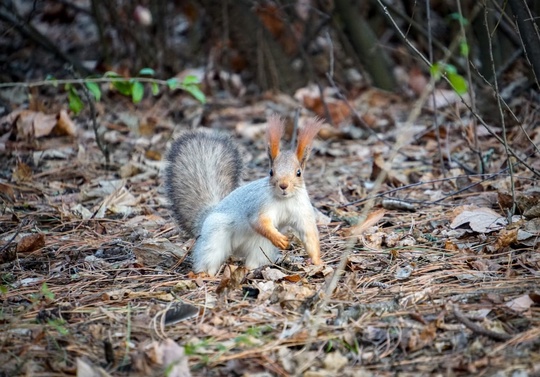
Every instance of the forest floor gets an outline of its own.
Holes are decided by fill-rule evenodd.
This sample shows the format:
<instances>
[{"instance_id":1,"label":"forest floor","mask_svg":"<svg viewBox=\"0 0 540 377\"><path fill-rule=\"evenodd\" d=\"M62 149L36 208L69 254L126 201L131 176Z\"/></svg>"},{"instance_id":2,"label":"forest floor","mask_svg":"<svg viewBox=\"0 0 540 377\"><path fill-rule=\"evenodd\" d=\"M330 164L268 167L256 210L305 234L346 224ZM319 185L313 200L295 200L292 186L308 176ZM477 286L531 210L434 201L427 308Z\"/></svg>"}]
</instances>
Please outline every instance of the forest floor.
<instances>
[{"instance_id":1,"label":"forest floor","mask_svg":"<svg viewBox=\"0 0 540 377\"><path fill-rule=\"evenodd\" d=\"M87 109L77 118L61 111L67 108L65 94L54 92L53 102L49 91L34 96L29 110L11 112L1 119L0 165L0 376L108 376L186 376L396 376L441 375L531 376L540 374L540 194L537 176L518 163L510 177L504 147L480 127L476 130L488 175L471 175L464 167L476 161L471 145L473 121L458 101L438 108L436 114L441 126L438 143L433 110L423 106L419 118L407 121L415 102L370 89L351 106L364 122L360 124L352 113L338 126L326 125L315 144L305 177L312 201L319 213L323 266L311 265L301 246L286 250L278 264L249 272L231 260L215 278L192 274L189 251L193 244L173 223L162 190L163 153L174 136L200 123L234 135L245 156L247 182L268 174L263 128L268 114L277 113L292 121L296 109L303 103L283 95L246 103L236 99L221 103L212 97L204 108L186 94L148 98L138 105L110 91L97 107L100 130L111 154L108 165L97 145ZM526 157L532 153L523 131L539 146L540 134L533 121L522 129L514 125L507 133L512 147ZM540 166L538 157L526 160L538 171ZM508 209L515 204L519 216L508 217ZM446 169L440 169L439 150ZM311 113L301 110L300 121ZM501 135L501 129L493 126L493 134Z\"/></svg>"}]
</instances>

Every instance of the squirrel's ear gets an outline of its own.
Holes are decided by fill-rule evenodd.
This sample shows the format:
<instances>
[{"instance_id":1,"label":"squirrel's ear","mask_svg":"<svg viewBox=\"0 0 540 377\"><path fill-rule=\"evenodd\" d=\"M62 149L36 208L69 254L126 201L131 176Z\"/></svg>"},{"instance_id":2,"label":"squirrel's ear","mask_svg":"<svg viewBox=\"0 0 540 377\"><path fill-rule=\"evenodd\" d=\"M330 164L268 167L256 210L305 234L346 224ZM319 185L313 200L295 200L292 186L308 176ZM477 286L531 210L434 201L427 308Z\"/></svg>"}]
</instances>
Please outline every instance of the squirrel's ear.
<instances>
[{"instance_id":1,"label":"squirrel's ear","mask_svg":"<svg viewBox=\"0 0 540 377\"><path fill-rule=\"evenodd\" d=\"M268 144L268 152L271 162L275 159L279 153L280 147L280 141L284 133L285 126L283 120L276 114L274 114L269 117L266 135Z\"/></svg>"},{"instance_id":2,"label":"squirrel's ear","mask_svg":"<svg viewBox=\"0 0 540 377\"><path fill-rule=\"evenodd\" d=\"M323 121L317 117L306 119L303 127L299 129L298 138L298 143L296 149L296 155L303 169L304 168L310 153L312 142L322 127Z\"/></svg>"}]
</instances>

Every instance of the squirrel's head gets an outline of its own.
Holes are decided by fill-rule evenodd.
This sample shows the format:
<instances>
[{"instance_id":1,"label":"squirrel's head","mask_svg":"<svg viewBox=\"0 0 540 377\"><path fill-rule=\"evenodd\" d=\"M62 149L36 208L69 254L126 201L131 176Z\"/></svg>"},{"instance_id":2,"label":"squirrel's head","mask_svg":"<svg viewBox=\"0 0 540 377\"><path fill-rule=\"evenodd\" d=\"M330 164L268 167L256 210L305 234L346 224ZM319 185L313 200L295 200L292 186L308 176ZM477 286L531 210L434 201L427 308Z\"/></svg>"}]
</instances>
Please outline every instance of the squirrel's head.
<instances>
[{"instance_id":1,"label":"squirrel's head","mask_svg":"<svg viewBox=\"0 0 540 377\"><path fill-rule=\"evenodd\" d=\"M275 114L269 118L267 131L268 153L270 161L270 166L269 177L271 186L278 197L287 198L295 195L297 192L305 187L303 176L305 167L310 153L313 140L322 126L322 121L317 118L311 118L305 121L303 126L298 133L296 148L292 150L280 151L280 141L284 133L285 126L283 120Z\"/></svg>"}]
</instances>

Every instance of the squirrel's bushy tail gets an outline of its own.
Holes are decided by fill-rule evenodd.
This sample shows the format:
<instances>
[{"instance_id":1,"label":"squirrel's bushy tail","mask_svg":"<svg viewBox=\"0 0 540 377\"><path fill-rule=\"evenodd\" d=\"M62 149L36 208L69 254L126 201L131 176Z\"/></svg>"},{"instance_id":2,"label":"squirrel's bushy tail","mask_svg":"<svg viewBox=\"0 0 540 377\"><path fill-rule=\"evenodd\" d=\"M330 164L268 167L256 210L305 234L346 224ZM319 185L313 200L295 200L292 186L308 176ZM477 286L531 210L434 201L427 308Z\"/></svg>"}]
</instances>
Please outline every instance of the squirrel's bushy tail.
<instances>
[{"instance_id":1,"label":"squirrel's bushy tail","mask_svg":"<svg viewBox=\"0 0 540 377\"><path fill-rule=\"evenodd\" d=\"M203 222L210 210L239 185L242 168L242 163L239 151L234 143L228 137L200 132L190 132L181 136L173 142L166 158L167 164L165 175L165 185L167 196L172 207L173 214L179 225L193 236L199 236Z\"/></svg>"}]
</instances>

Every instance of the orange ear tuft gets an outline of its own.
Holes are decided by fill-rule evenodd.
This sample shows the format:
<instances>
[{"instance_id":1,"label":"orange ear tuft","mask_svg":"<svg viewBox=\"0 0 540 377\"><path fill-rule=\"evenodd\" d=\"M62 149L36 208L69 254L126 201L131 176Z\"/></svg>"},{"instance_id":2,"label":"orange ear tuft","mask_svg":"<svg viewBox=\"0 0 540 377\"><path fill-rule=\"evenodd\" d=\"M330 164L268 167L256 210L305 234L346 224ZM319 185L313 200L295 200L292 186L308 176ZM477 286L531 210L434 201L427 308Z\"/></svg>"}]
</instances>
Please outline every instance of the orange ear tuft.
<instances>
[{"instance_id":1,"label":"orange ear tuft","mask_svg":"<svg viewBox=\"0 0 540 377\"><path fill-rule=\"evenodd\" d=\"M274 114L269 117L268 122L267 132L266 133L270 158L273 160L276 158L279 153L280 147L280 141L284 133L285 124L281 118L276 114Z\"/></svg>"},{"instance_id":2,"label":"orange ear tuft","mask_svg":"<svg viewBox=\"0 0 540 377\"><path fill-rule=\"evenodd\" d=\"M306 120L303 127L299 130L298 137L298 142L296 150L296 155L302 166L304 166L309 156L310 149L313 139L315 138L322 127L323 123L321 119L314 117Z\"/></svg>"}]
</instances>

